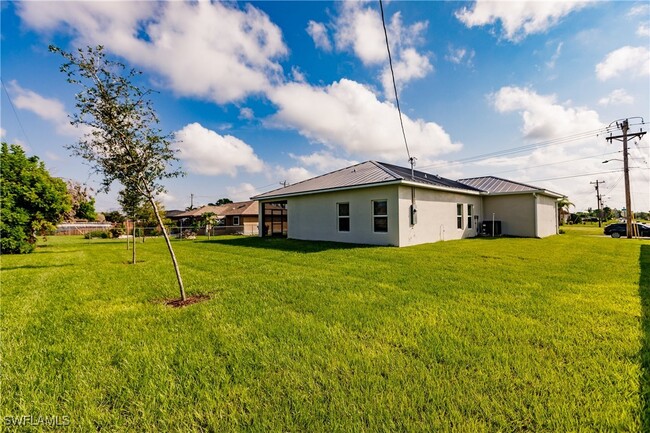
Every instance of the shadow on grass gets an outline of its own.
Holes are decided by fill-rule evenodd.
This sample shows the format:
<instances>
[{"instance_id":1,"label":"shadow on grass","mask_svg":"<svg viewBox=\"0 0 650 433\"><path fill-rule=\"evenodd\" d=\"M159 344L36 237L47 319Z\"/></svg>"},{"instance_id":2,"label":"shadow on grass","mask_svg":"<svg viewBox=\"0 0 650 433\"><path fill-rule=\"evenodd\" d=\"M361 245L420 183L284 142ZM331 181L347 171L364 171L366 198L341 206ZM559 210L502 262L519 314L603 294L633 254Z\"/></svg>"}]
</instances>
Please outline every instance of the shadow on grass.
<instances>
[{"instance_id":1,"label":"shadow on grass","mask_svg":"<svg viewBox=\"0 0 650 433\"><path fill-rule=\"evenodd\" d=\"M322 241L308 241L280 238L241 237L240 238L217 239L197 241L195 242L232 246L275 250L302 253L316 253L331 250L341 250L373 247L368 245L342 243Z\"/></svg>"},{"instance_id":2,"label":"shadow on grass","mask_svg":"<svg viewBox=\"0 0 650 433\"><path fill-rule=\"evenodd\" d=\"M50 265L26 265L16 266L4 267L0 268L2 271L6 271L24 269L39 269L56 268L74 266L73 264L54 264Z\"/></svg>"},{"instance_id":3,"label":"shadow on grass","mask_svg":"<svg viewBox=\"0 0 650 433\"><path fill-rule=\"evenodd\" d=\"M642 245L639 258L640 271L639 288L642 310L642 322L643 340L641 352L642 375L640 385L640 391L642 407L641 419L642 431L650 432L650 245Z\"/></svg>"}]
</instances>

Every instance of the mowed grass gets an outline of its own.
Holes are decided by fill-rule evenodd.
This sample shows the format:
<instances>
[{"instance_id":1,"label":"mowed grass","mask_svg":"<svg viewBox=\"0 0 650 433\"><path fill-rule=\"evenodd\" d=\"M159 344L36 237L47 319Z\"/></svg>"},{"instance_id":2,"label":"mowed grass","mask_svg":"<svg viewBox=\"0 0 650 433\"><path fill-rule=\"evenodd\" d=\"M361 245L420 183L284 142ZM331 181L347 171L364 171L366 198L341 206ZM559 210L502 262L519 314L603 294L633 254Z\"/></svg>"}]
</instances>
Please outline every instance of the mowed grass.
<instances>
[{"instance_id":1,"label":"mowed grass","mask_svg":"<svg viewBox=\"0 0 650 433\"><path fill-rule=\"evenodd\" d=\"M649 372L650 245L647 241L605 238L586 227L567 228L568 234L544 239L471 239L398 249L272 239L229 237L173 242L189 294L210 294L211 300L183 308L168 308L161 300L179 296L164 241L154 238L138 244L139 263L133 266L123 241L51 238L30 255L1 257L2 416L70 416L68 431L293 431L297 432L382 431L642 431L648 427Z\"/></svg>"}]
</instances>

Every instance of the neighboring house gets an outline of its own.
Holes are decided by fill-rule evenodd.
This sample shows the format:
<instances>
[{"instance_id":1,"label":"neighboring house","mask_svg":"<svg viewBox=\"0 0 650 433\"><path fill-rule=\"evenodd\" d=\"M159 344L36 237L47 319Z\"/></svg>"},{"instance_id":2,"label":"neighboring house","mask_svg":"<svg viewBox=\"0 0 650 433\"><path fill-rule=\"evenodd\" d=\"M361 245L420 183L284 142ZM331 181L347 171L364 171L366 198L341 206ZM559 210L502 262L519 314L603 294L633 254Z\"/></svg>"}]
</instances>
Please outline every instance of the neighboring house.
<instances>
[{"instance_id":1,"label":"neighboring house","mask_svg":"<svg viewBox=\"0 0 650 433\"><path fill-rule=\"evenodd\" d=\"M556 201L563 195L535 187L494 177L486 177L454 181L435 175L375 161L368 161L253 197L259 201L260 235L285 235L293 239L321 240L366 244L404 246L478 236L482 227L490 233L493 228L496 234L515 236L543 237L558 233Z\"/></svg>"},{"instance_id":2,"label":"neighboring house","mask_svg":"<svg viewBox=\"0 0 650 433\"><path fill-rule=\"evenodd\" d=\"M217 234L235 234L258 235L258 201L250 201L231 203L218 206L203 206L199 208L179 213L170 217L171 219L179 221L188 226L194 222L200 220L204 214L210 212L216 215L218 223L214 228Z\"/></svg>"}]
</instances>

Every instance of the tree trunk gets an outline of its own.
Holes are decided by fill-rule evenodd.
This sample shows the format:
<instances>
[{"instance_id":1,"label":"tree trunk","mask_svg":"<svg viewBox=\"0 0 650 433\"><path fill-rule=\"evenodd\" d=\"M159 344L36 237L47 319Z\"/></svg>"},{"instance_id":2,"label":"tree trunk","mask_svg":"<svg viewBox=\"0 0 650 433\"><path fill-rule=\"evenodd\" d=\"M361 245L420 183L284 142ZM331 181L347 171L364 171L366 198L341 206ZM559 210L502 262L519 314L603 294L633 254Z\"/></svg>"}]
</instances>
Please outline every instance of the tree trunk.
<instances>
[{"instance_id":1,"label":"tree trunk","mask_svg":"<svg viewBox=\"0 0 650 433\"><path fill-rule=\"evenodd\" d=\"M180 291L181 300L186 301L186 296L182 279L177 261L166 229L164 225L158 209L154 199L152 195L148 194L148 199L152 206L157 220L160 226L170 254L174 267Z\"/></svg>"},{"instance_id":2,"label":"tree trunk","mask_svg":"<svg viewBox=\"0 0 650 433\"><path fill-rule=\"evenodd\" d=\"M136 240L135 242L136 236L136 232L135 219L133 222L133 230L132 249L132 264L136 264Z\"/></svg>"},{"instance_id":3,"label":"tree trunk","mask_svg":"<svg viewBox=\"0 0 650 433\"><path fill-rule=\"evenodd\" d=\"M128 218L125 224L125 230L127 243L126 244L126 249L129 250L129 237L128 222Z\"/></svg>"}]
</instances>

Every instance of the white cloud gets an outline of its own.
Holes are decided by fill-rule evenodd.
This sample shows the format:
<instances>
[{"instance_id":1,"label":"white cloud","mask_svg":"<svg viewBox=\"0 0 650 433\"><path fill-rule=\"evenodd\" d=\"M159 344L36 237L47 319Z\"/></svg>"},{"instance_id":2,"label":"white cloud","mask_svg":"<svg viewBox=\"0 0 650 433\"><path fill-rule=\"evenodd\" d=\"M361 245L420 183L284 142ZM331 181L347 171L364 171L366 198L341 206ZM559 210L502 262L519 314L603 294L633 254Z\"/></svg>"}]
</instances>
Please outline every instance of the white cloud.
<instances>
[{"instance_id":1,"label":"white cloud","mask_svg":"<svg viewBox=\"0 0 650 433\"><path fill-rule=\"evenodd\" d=\"M647 23L641 23L637 28L636 32L637 36L646 38L650 37L650 23L646 22Z\"/></svg>"},{"instance_id":2,"label":"white cloud","mask_svg":"<svg viewBox=\"0 0 650 433\"><path fill-rule=\"evenodd\" d=\"M521 114L523 122L522 131L526 139L544 140L572 135L577 132L581 132L599 129L603 126L597 112L582 107L574 108L556 103L556 95L540 95L530 89L517 87L504 87L490 96L497 111L503 113L516 111Z\"/></svg>"},{"instance_id":3,"label":"white cloud","mask_svg":"<svg viewBox=\"0 0 650 433\"><path fill-rule=\"evenodd\" d=\"M321 173L315 173L303 167L298 166L287 168L280 166L276 166L274 172L275 170L275 175L272 179L281 179L289 184L294 184L301 181L314 177Z\"/></svg>"},{"instance_id":4,"label":"white cloud","mask_svg":"<svg viewBox=\"0 0 650 433\"><path fill-rule=\"evenodd\" d=\"M513 0L508 1L477 0L470 8L464 7L456 12L456 17L468 27L491 25L500 20L502 29L502 35L505 39L515 42L520 41L530 34L542 33L558 23L564 17L574 11L584 8L589 3L585 1L562 0L532 1Z\"/></svg>"},{"instance_id":5,"label":"white cloud","mask_svg":"<svg viewBox=\"0 0 650 433\"><path fill-rule=\"evenodd\" d=\"M229 198L235 202L244 201L248 201L251 197L261 193L263 191L260 191L251 184L249 183L242 183L236 186L227 187L226 190Z\"/></svg>"},{"instance_id":6,"label":"white cloud","mask_svg":"<svg viewBox=\"0 0 650 433\"><path fill-rule=\"evenodd\" d=\"M189 171L199 174L208 175L219 175L226 174L235 176L240 168L248 172L258 172L262 170L264 165L254 152L253 148L236 137L229 135L223 136L196 123L186 125L183 129L174 133L176 140L174 146L178 149L180 159L186 163Z\"/></svg>"},{"instance_id":7,"label":"white cloud","mask_svg":"<svg viewBox=\"0 0 650 433\"><path fill-rule=\"evenodd\" d=\"M222 103L239 100L252 93L262 93L281 78L282 69L277 60L288 52L282 38L281 30L261 11L250 5L240 9L231 3L213 2L121 2L117 8L113 2L23 2L18 5L18 11L25 24L36 30L51 30L63 27L76 36L79 44L104 44L109 51L125 58L134 65L152 70L162 76L169 87L179 94L207 99Z\"/></svg>"},{"instance_id":8,"label":"white cloud","mask_svg":"<svg viewBox=\"0 0 650 433\"><path fill-rule=\"evenodd\" d=\"M14 80L9 83L9 90L12 95L13 103L17 108L30 111L42 119L47 121L54 125L56 132L61 135L75 137L79 137L89 129L82 126L78 128L70 124L70 120L63 103L57 99L45 97L31 90L23 88Z\"/></svg>"},{"instance_id":9,"label":"white cloud","mask_svg":"<svg viewBox=\"0 0 650 433\"><path fill-rule=\"evenodd\" d=\"M631 17L640 16L648 16L650 13L650 5L646 4L640 4L632 7L628 12L627 16Z\"/></svg>"},{"instance_id":10,"label":"white cloud","mask_svg":"<svg viewBox=\"0 0 650 433\"><path fill-rule=\"evenodd\" d=\"M609 53L602 62L596 65L596 73L598 78L603 81L616 77L624 73L631 77L639 76L650 75L650 50L642 46L637 47L625 46Z\"/></svg>"},{"instance_id":11,"label":"white cloud","mask_svg":"<svg viewBox=\"0 0 650 433\"><path fill-rule=\"evenodd\" d=\"M558 59L560 57L563 45L563 42L560 42L557 46L555 51L553 55L550 60L546 63L546 66L550 69L554 69Z\"/></svg>"},{"instance_id":12,"label":"white cloud","mask_svg":"<svg viewBox=\"0 0 650 433\"><path fill-rule=\"evenodd\" d=\"M389 67L385 36L379 11L360 2L347 2L342 4L340 14L334 23L336 48L341 51L351 49L364 65L369 66L384 65L380 74L380 80L383 86L386 97L394 98L393 84ZM425 21L420 21L406 27L403 23L400 12L396 12L391 18L387 26L388 37L390 44L396 83L399 91L404 85L414 79L421 78L434 70L430 62L428 56L417 51L414 46L423 41L422 34L429 24Z\"/></svg>"},{"instance_id":13,"label":"white cloud","mask_svg":"<svg viewBox=\"0 0 650 433\"><path fill-rule=\"evenodd\" d=\"M291 157L302 164L303 166L312 167L319 173L324 173L334 171L358 163L358 161L335 157L331 152L325 151L321 151L306 155L298 155L290 154Z\"/></svg>"},{"instance_id":14,"label":"white cloud","mask_svg":"<svg viewBox=\"0 0 650 433\"><path fill-rule=\"evenodd\" d=\"M292 66L291 70L291 74L294 81L299 82L305 82L306 80L305 74L302 72L298 66Z\"/></svg>"},{"instance_id":15,"label":"white cloud","mask_svg":"<svg viewBox=\"0 0 650 433\"><path fill-rule=\"evenodd\" d=\"M317 22L310 20L307 27L306 31L312 38L316 47L328 52L332 51L332 47L326 26L322 23Z\"/></svg>"},{"instance_id":16,"label":"white cloud","mask_svg":"<svg viewBox=\"0 0 650 433\"><path fill-rule=\"evenodd\" d=\"M291 83L274 89L269 95L270 100L280 108L272 119L277 124L297 129L302 135L331 149L360 159L380 159L391 162L405 162L406 156L397 111L393 104L379 101L373 92L355 81L344 79L325 87L315 87L300 83ZM423 163L436 155L459 150L462 145L453 141L442 127L435 123L404 116L404 124L411 152L415 156Z\"/></svg>"},{"instance_id":17,"label":"white cloud","mask_svg":"<svg viewBox=\"0 0 650 433\"><path fill-rule=\"evenodd\" d=\"M0 127L0 138L3 139L4 139L6 135L6 131L5 129Z\"/></svg>"},{"instance_id":18,"label":"white cloud","mask_svg":"<svg viewBox=\"0 0 650 433\"><path fill-rule=\"evenodd\" d=\"M427 57L420 55L414 48L408 48L400 52L400 57L398 61L394 63L393 68L395 83L399 92L406 83L416 78L422 78L432 71L433 69ZM391 71L389 66L386 66L383 71L381 77L382 84L384 88L384 94L389 98L394 99L394 91Z\"/></svg>"},{"instance_id":19,"label":"white cloud","mask_svg":"<svg viewBox=\"0 0 650 433\"><path fill-rule=\"evenodd\" d=\"M241 119L252 120L254 117L254 112L251 108L247 107L245 107L240 109L240 113L239 118Z\"/></svg>"},{"instance_id":20,"label":"white cloud","mask_svg":"<svg viewBox=\"0 0 650 433\"><path fill-rule=\"evenodd\" d=\"M608 96L604 97L599 100L599 104L604 106L613 105L631 104L634 102L634 98L630 95L623 89L616 89L611 92Z\"/></svg>"},{"instance_id":21,"label":"white cloud","mask_svg":"<svg viewBox=\"0 0 650 433\"><path fill-rule=\"evenodd\" d=\"M471 67L473 65L473 61L475 54L475 50L468 50L467 48L461 47L456 48L452 46L449 46L447 54L445 56L445 60L455 64L464 64Z\"/></svg>"}]
</instances>

